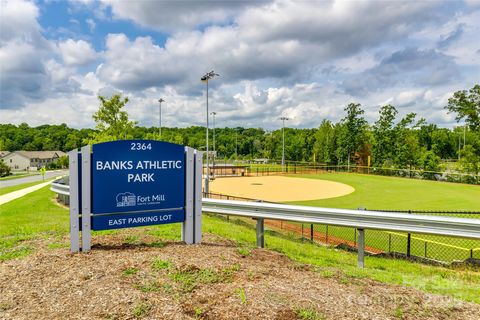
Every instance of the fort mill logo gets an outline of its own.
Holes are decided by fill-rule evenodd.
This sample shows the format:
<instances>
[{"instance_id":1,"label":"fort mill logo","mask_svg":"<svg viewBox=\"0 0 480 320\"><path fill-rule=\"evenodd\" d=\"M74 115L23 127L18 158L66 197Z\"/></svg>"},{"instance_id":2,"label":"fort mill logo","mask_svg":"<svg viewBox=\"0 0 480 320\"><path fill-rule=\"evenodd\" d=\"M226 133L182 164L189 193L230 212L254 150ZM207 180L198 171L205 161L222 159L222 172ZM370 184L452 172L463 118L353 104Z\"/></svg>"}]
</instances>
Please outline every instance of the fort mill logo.
<instances>
[{"instance_id":1,"label":"fort mill logo","mask_svg":"<svg viewBox=\"0 0 480 320\"><path fill-rule=\"evenodd\" d=\"M135 194L128 192L124 192L126 193L121 193L117 194L116 199L117 207L123 207L136 206L136 198Z\"/></svg>"},{"instance_id":2,"label":"fort mill logo","mask_svg":"<svg viewBox=\"0 0 480 320\"><path fill-rule=\"evenodd\" d=\"M118 193L116 196L116 207L132 207L144 205L153 205L158 204L166 200L164 194L155 194L147 196L137 196L133 193L129 192L125 192L123 193Z\"/></svg>"}]
</instances>

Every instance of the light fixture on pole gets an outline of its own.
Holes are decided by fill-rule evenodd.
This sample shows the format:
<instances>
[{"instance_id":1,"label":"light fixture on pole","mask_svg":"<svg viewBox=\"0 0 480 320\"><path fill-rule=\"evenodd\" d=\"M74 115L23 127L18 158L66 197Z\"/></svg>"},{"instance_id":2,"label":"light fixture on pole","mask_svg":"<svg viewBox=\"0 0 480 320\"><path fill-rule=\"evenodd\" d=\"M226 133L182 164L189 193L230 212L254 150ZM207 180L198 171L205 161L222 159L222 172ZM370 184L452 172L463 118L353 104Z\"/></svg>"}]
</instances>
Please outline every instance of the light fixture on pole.
<instances>
[{"instance_id":1,"label":"light fixture on pole","mask_svg":"<svg viewBox=\"0 0 480 320\"><path fill-rule=\"evenodd\" d=\"M286 117L281 117L280 120L282 120L283 125L282 128L282 172L285 172L284 166L285 164L285 136L284 132L285 128L285 121L287 121L290 119Z\"/></svg>"},{"instance_id":2,"label":"light fixture on pole","mask_svg":"<svg viewBox=\"0 0 480 320\"><path fill-rule=\"evenodd\" d=\"M216 73L212 70L201 77L201 81L206 83L206 156L207 164L206 162L207 171L205 179L205 191L208 197L209 189L209 136L209 121L208 100L209 80L215 78L213 77L218 76L220 75Z\"/></svg>"},{"instance_id":3,"label":"light fixture on pole","mask_svg":"<svg viewBox=\"0 0 480 320\"><path fill-rule=\"evenodd\" d=\"M161 140L161 135L162 119L162 106L161 108L162 102L164 102L166 101L162 98L161 98L158 100L159 104L159 140Z\"/></svg>"}]
</instances>

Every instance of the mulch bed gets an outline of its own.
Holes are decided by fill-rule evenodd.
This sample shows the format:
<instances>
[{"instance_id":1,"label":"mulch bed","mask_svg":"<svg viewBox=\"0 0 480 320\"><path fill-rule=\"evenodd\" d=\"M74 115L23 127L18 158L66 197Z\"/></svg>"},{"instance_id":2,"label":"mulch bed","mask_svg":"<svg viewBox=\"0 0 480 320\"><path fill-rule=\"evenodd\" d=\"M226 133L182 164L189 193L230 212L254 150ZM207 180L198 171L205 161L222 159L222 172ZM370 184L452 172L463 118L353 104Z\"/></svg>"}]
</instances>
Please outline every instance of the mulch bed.
<instances>
[{"instance_id":1,"label":"mulch bed","mask_svg":"<svg viewBox=\"0 0 480 320\"><path fill-rule=\"evenodd\" d=\"M94 237L96 244L90 253L71 255L67 248L41 250L23 259L0 262L0 319L243 319L297 319L306 314L323 319L480 319L480 305L461 301L400 286L385 284L367 279L352 278L340 273L330 274L321 269L299 264L278 253L262 249L240 249L233 242L210 235L205 235L203 244L189 246L175 242L159 244L156 238L141 235L136 243L125 243L127 233Z\"/></svg>"}]
</instances>

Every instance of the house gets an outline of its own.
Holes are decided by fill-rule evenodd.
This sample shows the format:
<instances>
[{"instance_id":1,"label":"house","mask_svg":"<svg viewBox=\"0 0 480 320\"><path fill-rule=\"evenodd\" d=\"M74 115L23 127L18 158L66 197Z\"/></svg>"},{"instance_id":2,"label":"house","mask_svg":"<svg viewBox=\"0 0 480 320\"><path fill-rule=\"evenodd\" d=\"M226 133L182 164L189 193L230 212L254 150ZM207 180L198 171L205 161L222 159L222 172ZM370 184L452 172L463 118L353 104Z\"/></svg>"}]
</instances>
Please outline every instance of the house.
<instances>
[{"instance_id":1,"label":"house","mask_svg":"<svg viewBox=\"0 0 480 320\"><path fill-rule=\"evenodd\" d=\"M39 168L44 167L48 164L54 162L59 158L66 155L66 153L59 151L14 151L1 157L0 158L6 164L13 170L19 171L17 170L35 171Z\"/></svg>"},{"instance_id":2,"label":"house","mask_svg":"<svg viewBox=\"0 0 480 320\"><path fill-rule=\"evenodd\" d=\"M1 159L5 156L11 152L7 151L4 151L0 150L0 159Z\"/></svg>"}]
</instances>

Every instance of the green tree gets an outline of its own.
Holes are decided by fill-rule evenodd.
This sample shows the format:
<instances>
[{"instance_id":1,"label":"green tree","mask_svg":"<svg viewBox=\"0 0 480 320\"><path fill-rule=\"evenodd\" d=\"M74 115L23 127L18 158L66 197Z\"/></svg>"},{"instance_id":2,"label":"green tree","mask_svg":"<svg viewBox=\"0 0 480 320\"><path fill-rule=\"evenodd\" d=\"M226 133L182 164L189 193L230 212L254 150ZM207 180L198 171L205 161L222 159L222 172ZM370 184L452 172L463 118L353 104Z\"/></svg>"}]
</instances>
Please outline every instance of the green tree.
<instances>
[{"instance_id":1,"label":"green tree","mask_svg":"<svg viewBox=\"0 0 480 320\"><path fill-rule=\"evenodd\" d=\"M367 122L362 116L365 113L360 104L351 103L343 110L348 114L341 121L342 129L339 136L337 149L340 159L346 159L348 164L352 156L355 152L359 151L360 147L365 143L365 134Z\"/></svg>"},{"instance_id":2,"label":"green tree","mask_svg":"<svg viewBox=\"0 0 480 320\"><path fill-rule=\"evenodd\" d=\"M457 147L457 140L455 134L450 130L445 128L437 129L433 131L431 136L432 142L432 151L442 159L452 159L456 157Z\"/></svg>"},{"instance_id":3,"label":"green tree","mask_svg":"<svg viewBox=\"0 0 480 320\"><path fill-rule=\"evenodd\" d=\"M11 173L11 168L7 165L5 164L3 160L0 160L0 177L4 177L10 175Z\"/></svg>"},{"instance_id":4,"label":"green tree","mask_svg":"<svg viewBox=\"0 0 480 320\"><path fill-rule=\"evenodd\" d=\"M128 97L122 98L120 94L115 94L109 100L105 97L101 96L98 97L101 103L99 110L93 115L93 117L96 123L96 128L98 131L93 133L88 142L89 143L94 143L124 139L128 139L132 137L132 132L136 124L137 123L129 120L127 112L122 110L129 100Z\"/></svg>"},{"instance_id":5,"label":"green tree","mask_svg":"<svg viewBox=\"0 0 480 320\"><path fill-rule=\"evenodd\" d=\"M469 125L470 129L475 131L480 129L480 85L477 84L468 91L464 90L458 91L454 93L453 97L449 98L448 104L445 108L451 113L452 112L456 113L456 118L457 122L463 119Z\"/></svg>"},{"instance_id":6,"label":"green tree","mask_svg":"<svg viewBox=\"0 0 480 320\"><path fill-rule=\"evenodd\" d=\"M433 151L424 151L421 156L420 160L420 164L423 170L437 172L439 167L440 159Z\"/></svg>"},{"instance_id":7,"label":"green tree","mask_svg":"<svg viewBox=\"0 0 480 320\"><path fill-rule=\"evenodd\" d=\"M463 172L468 173L472 173L476 175L480 174L480 157L476 152L472 145L466 145L464 149L460 151L460 164Z\"/></svg>"},{"instance_id":8,"label":"green tree","mask_svg":"<svg viewBox=\"0 0 480 320\"><path fill-rule=\"evenodd\" d=\"M395 135L394 124L396 116L398 112L394 106L390 105L385 105L379 110L380 117L375 123L373 127L373 131L374 143L372 147L373 162L374 166L383 166L387 160L392 160L394 152L395 146Z\"/></svg>"},{"instance_id":9,"label":"green tree","mask_svg":"<svg viewBox=\"0 0 480 320\"><path fill-rule=\"evenodd\" d=\"M334 127L331 121L324 119L320 125L314 136L315 137L314 150L316 157L316 162L330 163L334 161L335 139L334 132Z\"/></svg>"},{"instance_id":10,"label":"green tree","mask_svg":"<svg viewBox=\"0 0 480 320\"><path fill-rule=\"evenodd\" d=\"M421 155L421 148L419 144L418 138L416 134L413 129L417 126L414 123L416 115L415 113L408 113L395 127L396 144L395 147L395 165L401 168L407 168L411 169L419 163L419 159Z\"/></svg>"}]
</instances>

